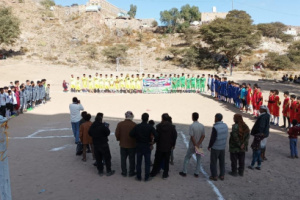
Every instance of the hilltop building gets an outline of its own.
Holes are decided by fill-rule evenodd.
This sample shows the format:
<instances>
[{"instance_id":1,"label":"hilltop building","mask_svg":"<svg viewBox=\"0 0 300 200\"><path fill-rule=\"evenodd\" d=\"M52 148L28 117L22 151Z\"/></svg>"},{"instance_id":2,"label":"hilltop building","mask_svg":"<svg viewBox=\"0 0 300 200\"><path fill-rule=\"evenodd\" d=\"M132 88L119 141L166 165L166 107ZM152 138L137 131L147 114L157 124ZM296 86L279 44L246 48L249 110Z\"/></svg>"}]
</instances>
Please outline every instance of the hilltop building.
<instances>
[{"instance_id":1,"label":"hilltop building","mask_svg":"<svg viewBox=\"0 0 300 200\"><path fill-rule=\"evenodd\" d=\"M218 18L220 18L225 19L228 13L229 12L217 12L217 8L215 7L213 7L212 12L202 12L201 15L201 20L202 24L207 23L209 23Z\"/></svg>"}]
</instances>

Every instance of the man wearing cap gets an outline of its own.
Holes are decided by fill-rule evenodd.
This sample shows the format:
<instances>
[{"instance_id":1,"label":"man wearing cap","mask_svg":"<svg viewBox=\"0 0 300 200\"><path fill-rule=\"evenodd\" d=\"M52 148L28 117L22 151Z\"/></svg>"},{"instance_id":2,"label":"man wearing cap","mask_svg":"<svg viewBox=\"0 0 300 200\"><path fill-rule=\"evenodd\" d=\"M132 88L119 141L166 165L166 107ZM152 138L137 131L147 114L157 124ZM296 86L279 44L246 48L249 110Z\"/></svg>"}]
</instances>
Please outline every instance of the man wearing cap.
<instances>
[{"instance_id":1,"label":"man wearing cap","mask_svg":"<svg viewBox=\"0 0 300 200\"><path fill-rule=\"evenodd\" d=\"M268 107L266 105L262 105L259 110L260 114L255 123L251 131L251 135L255 137L251 146L253 150L253 158L251 164L248 168L253 169L256 162L256 160L258 164L256 168L256 169L260 170L261 168L261 162L264 157L266 147L267 139L268 135L269 137L270 121L270 115ZM263 154L261 158L261 153Z\"/></svg>"},{"instance_id":2,"label":"man wearing cap","mask_svg":"<svg viewBox=\"0 0 300 200\"><path fill-rule=\"evenodd\" d=\"M117 141L119 141L121 158L121 164L122 176L126 177L127 175L127 166L126 161L127 163L127 157L129 157L129 177L135 176L135 164L136 144L136 139L129 136L132 129L137 125L132 121L134 117L133 113L131 111L127 111L125 114L125 120L121 122L119 122L116 129L115 134Z\"/></svg>"}]
</instances>

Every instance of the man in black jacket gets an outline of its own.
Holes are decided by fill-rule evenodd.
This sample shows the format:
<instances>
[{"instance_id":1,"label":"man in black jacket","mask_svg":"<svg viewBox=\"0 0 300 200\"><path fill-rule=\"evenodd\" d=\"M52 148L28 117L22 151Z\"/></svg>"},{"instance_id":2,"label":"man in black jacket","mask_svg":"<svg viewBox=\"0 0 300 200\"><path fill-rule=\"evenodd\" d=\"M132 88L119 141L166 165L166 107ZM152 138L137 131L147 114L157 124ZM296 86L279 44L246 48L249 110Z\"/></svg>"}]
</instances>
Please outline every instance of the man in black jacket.
<instances>
[{"instance_id":1,"label":"man in black jacket","mask_svg":"<svg viewBox=\"0 0 300 200\"><path fill-rule=\"evenodd\" d=\"M142 116L142 123L136 125L130 133L130 136L136 139L136 145L137 163L136 167L137 175L136 180L141 181L141 170L142 160L144 156L145 162L145 181L149 181L150 167L150 163L151 151L150 147L153 142L153 138L156 138L157 134L155 130L152 126L147 123L149 119L149 114L145 113Z\"/></svg>"},{"instance_id":2,"label":"man in black jacket","mask_svg":"<svg viewBox=\"0 0 300 200\"><path fill-rule=\"evenodd\" d=\"M260 113L261 113L254 125L251 131L251 135L255 137L254 138L251 148L253 149L253 158L251 164L248 168L253 169L256 162L258 163L256 169L260 170L261 168L261 163L262 159L264 159L266 147L267 139L268 135L269 137L270 121L270 116L268 107L266 105L262 105L260 108Z\"/></svg>"},{"instance_id":3,"label":"man in black jacket","mask_svg":"<svg viewBox=\"0 0 300 200\"><path fill-rule=\"evenodd\" d=\"M156 148L155 159L153 168L151 172L151 177L155 177L160 170L161 163L163 162L164 166L163 179L167 179L169 175L168 173L169 171L169 163L171 152L171 150L175 148L177 136L177 133L175 127L169 121L170 116L167 114L163 114L162 117L162 121L161 123L157 125L156 130L158 134L158 136L156 142L157 143Z\"/></svg>"},{"instance_id":4,"label":"man in black jacket","mask_svg":"<svg viewBox=\"0 0 300 200\"><path fill-rule=\"evenodd\" d=\"M95 119L95 121L91 126L89 130L89 135L92 137L94 146L94 151L96 159L97 164L98 174L103 177L103 165L102 160L105 160L106 170L106 175L109 176L113 175L116 172L113 170L111 170L111 156L109 147L108 142L108 136L110 135L109 124L105 123L102 122L103 118L103 113L98 113Z\"/></svg>"}]
</instances>

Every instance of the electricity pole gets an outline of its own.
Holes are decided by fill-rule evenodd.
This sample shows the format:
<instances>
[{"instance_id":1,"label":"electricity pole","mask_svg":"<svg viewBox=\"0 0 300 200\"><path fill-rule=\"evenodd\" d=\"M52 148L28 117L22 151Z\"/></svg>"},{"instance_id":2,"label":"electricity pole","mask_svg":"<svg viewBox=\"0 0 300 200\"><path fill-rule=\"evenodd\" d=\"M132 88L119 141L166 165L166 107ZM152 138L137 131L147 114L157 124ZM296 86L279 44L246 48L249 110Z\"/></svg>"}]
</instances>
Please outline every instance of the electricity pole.
<instances>
[{"instance_id":1,"label":"electricity pole","mask_svg":"<svg viewBox=\"0 0 300 200\"><path fill-rule=\"evenodd\" d=\"M232 0L232 11L234 8L234 0Z\"/></svg>"}]
</instances>

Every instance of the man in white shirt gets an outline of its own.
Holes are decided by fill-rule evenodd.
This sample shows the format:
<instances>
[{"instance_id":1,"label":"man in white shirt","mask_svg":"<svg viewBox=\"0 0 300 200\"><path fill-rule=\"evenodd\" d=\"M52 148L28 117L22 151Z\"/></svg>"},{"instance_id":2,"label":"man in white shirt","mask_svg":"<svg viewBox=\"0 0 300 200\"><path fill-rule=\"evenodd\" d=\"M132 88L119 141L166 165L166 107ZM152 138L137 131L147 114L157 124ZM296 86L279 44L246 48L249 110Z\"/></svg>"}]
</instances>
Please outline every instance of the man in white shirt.
<instances>
[{"instance_id":1,"label":"man in white shirt","mask_svg":"<svg viewBox=\"0 0 300 200\"><path fill-rule=\"evenodd\" d=\"M72 128L75 139L75 144L78 144L79 142L79 132L81 116L81 111L85 110L84 109L79 100L75 97L73 99L73 103L69 105L70 112L70 116Z\"/></svg>"},{"instance_id":2,"label":"man in white shirt","mask_svg":"<svg viewBox=\"0 0 300 200\"><path fill-rule=\"evenodd\" d=\"M198 122L199 114L197 113L193 113L192 116L193 123L194 124L190 125L189 132L189 134L191 137L189 144L189 145L184 161L183 167L183 171L179 173L181 176L185 177L187 173L187 168L189 161L193 154L195 154L195 148L202 148L202 141L204 140L205 136L205 130L204 126L200 123ZM196 154L197 161L196 168L194 174L194 176L197 178L199 176L201 164L200 162L201 160L201 156L200 154Z\"/></svg>"}]
</instances>

